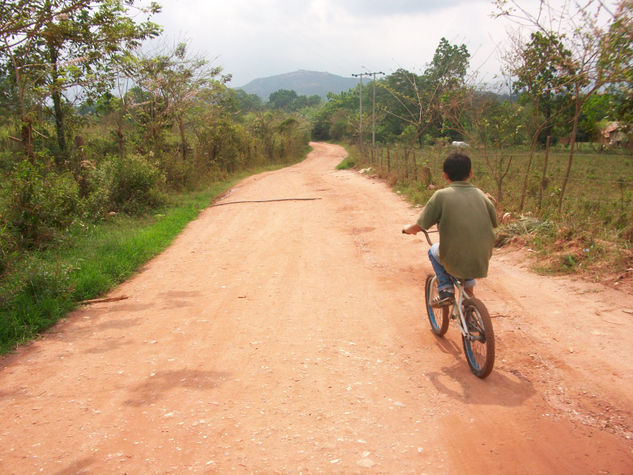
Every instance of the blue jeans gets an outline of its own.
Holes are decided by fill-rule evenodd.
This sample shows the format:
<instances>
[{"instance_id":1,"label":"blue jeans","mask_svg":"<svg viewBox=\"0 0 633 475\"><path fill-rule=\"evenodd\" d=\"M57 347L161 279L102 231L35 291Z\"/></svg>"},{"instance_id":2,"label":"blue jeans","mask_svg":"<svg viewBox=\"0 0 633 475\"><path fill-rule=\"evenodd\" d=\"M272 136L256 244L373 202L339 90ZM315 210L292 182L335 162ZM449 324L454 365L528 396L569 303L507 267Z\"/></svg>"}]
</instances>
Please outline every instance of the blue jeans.
<instances>
[{"instance_id":1,"label":"blue jeans","mask_svg":"<svg viewBox=\"0 0 633 475\"><path fill-rule=\"evenodd\" d=\"M438 290L448 290L454 293L454 287L451 278L439 261L439 243L435 243L430 248L428 252L429 258L438 280ZM464 282L464 288L470 288L474 287L476 283L475 279L466 279Z\"/></svg>"}]
</instances>

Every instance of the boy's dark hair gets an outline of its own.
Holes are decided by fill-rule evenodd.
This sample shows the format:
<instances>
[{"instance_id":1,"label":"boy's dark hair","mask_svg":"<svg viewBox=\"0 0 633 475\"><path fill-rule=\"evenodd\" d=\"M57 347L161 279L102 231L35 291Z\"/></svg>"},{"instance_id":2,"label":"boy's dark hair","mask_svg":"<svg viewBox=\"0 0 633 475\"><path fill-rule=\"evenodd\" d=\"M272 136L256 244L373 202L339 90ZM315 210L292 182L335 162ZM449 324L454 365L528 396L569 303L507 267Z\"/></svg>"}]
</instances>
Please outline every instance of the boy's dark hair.
<instances>
[{"instance_id":1,"label":"boy's dark hair","mask_svg":"<svg viewBox=\"0 0 633 475\"><path fill-rule=\"evenodd\" d=\"M471 161L468 156L461 152L453 152L448 155L443 164L443 170L451 181L463 181L467 179L471 170Z\"/></svg>"}]
</instances>

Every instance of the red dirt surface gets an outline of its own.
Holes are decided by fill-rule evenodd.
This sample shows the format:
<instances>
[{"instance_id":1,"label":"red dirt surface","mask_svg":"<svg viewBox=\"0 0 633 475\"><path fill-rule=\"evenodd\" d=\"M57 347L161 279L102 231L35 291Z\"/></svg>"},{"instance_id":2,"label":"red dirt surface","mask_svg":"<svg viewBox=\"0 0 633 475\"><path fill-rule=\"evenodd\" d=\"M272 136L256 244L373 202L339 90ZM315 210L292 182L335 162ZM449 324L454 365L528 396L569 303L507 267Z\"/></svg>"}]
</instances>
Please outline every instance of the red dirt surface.
<instances>
[{"instance_id":1,"label":"red dirt surface","mask_svg":"<svg viewBox=\"0 0 633 475\"><path fill-rule=\"evenodd\" d=\"M316 143L306 161L282 170L254 176L237 185L223 201L315 198L319 200L235 204L209 208L190 224L172 246L108 296L129 299L91 304L75 311L37 341L0 360L0 473L164 473L201 472L558 473L633 473L633 296L610 288L566 278L541 277L528 272L521 254L501 250L494 255L489 276L476 287L492 316L497 345L496 368L486 380L478 380L468 369L456 325L441 340L431 333L422 302L424 277L430 270L423 238L401 235L400 230L420 213L380 182L351 171L334 170L346 153L338 146Z\"/></svg>"}]
</instances>

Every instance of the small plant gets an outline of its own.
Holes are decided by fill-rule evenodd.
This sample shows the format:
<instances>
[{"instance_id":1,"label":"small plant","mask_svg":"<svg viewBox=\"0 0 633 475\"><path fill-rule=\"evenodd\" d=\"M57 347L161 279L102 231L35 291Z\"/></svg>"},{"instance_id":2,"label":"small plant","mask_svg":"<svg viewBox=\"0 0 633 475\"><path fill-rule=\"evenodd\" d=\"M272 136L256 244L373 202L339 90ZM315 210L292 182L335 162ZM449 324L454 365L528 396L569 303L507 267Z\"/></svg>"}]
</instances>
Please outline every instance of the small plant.
<instances>
[{"instance_id":1,"label":"small plant","mask_svg":"<svg viewBox=\"0 0 633 475\"><path fill-rule=\"evenodd\" d=\"M354 168L356 164L354 160L348 156L342 162L337 165L336 169L341 170L349 169Z\"/></svg>"}]
</instances>

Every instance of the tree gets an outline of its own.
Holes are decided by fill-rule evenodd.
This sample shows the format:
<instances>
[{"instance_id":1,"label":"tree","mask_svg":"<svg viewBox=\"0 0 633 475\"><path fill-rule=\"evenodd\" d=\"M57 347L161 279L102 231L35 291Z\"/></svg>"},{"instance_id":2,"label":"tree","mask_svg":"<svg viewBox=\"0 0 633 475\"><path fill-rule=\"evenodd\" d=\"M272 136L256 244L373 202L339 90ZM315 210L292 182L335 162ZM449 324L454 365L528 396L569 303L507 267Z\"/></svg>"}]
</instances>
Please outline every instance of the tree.
<instances>
[{"instance_id":1,"label":"tree","mask_svg":"<svg viewBox=\"0 0 633 475\"><path fill-rule=\"evenodd\" d=\"M517 104L509 101L500 102L495 94L478 91L471 87L464 87L453 91L444 97L442 103L442 109L445 126L453 129L468 141L470 145L481 150L487 169L495 184L497 205L501 206L504 199L504 192L503 183L509 172L512 162L512 155L508 155L508 150L511 146L519 144L523 136L523 108Z\"/></svg>"},{"instance_id":2,"label":"tree","mask_svg":"<svg viewBox=\"0 0 633 475\"><path fill-rule=\"evenodd\" d=\"M135 0L92 0L88 1L56 0L29 1L26 7L23 0L10 1L2 3L11 17L5 24L2 52L12 66L14 83L22 111L22 122L27 129L23 134L27 153L31 153L32 118L30 114L31 104L41 104L51 99L58 143L61 158L67 154L67 147L64 102L64 93L69 90L89 95L101 93L111 87L115 70L114 65L122 61L144 39L158 35L161 28L148 20L137 24L131 17L129 9L133 6ZM161 9L155 2L141 10L150 16ZM25 10L31 18L25 18Z\"/></svg>"},{"instance_id":3,"label":"tree","mask_svg":"<svg viewBox=\"0 0 633 475\"><path fill-rule=\"evenodd\" d=\"M559 48L550 61L570 79L566 86L572 91L573 111L571 123L570 150L559 197L558 210L561 211L567 184L569 179L573 161L579 121L583 106L587 99L610 84L621 83L633 66L633 0L617 0L612 9L602 0L589 0L581 5L575 3L575 10L566 2L561 10L557 10L546 0L540 0L537 13L530 12L520 5L517 0L496 0L498 16L504 16L531 26L550 39L560 38ZM572 54L563 55L563 48Z\"/></svg>"},{"instance_id":4,"label":"tree","mask_svg":"<svg viewBox=\"0 0 633 475\"><path fill-rule=\"evenodd\" d=\"M579 131L593 141L599 141L601 138L601 131L608 122L615 121L617 112L616 109L617 99L612 93L604 92L605 93L595 94L588 98L583 105L582 111L579 120Z\"/></svg>"},{"instance_id":5,"label":"tree","mask_svg":"<svg viewBox=\"0 0 633 475\"><path fill-rule=\"evenodd\" d=\"M167 125L174 121L178 128L181 141L181 156L184 161L187 157L187 141L185 120L187 113L196 101L199 93L206 88L211 86L214 78L222 72L222 67L210 67L206 60L198 58L191 58L187 56L186 43L180 43L169 53L141 59L137 64L136 80L150 96L150 100L153 113L150 117L155 121L151 126L152 138L155 138L162 125ZM230 76L222 76L221 80L224 84L230 80Z\"/></svg>"},{"instance_id":6,"label":"tree","mask_svg":"<svg viewBox=\"0 0 633 475\"><path fill-rule=\"evenodd\" d=\"M271 108L275 109L279 109L289 111L293 110L293 104L297 97L297 93L293 90L289 90L281 89L274 92L269 95L269 103Z\"/></svg>"},{"instance_id":7,"label":"tree","mask_svg":"<svg viewBox=\"0 0 633 475\"><path fill-rule=\"evenodd\" d=\"M560 66L572 55L562 44L560 39L554 35L546 36L540 30L531 34L529 43L523 44L520 40L516 39L514 49L507 54L505 58L508 71L516 78L513 84L514 92L521 95L521 100L523 104L531 103L533 107L527 109L531 114L531 119L528 124L531 134L531 142L529 160L524 175L519 212L523 211L525 205L528 183L536 147L543 131L546 136L550 136L553 123L555 96L565 90L570 82L570 78Z\"/></svg>"},{"instance_id":8,"label":"tree","mask_svg":"<svg viewBox=\"0 0 633 475\"><path fill-rule=\"evenodd\" d=\"M241 89L233 90L233 95L237 101L239 110L243 112L251 112L258 111L262 110L263 106L263 102L260 96L256 94L249 94Z\"/></svg>"},{"instance_id":9,"label":"tree","mask_svg":"<svg viewBox=\"0 0 633 475\"><path fill-rule=\"evenodd\" d=\"M422 76L400 69L378 84L389 93L392 99L387 104L386 113L400 121L399 134L410 124L415 128L415 133L411 137L411 147L417 142L421 142L424 134L430 129L434 128L437 133L441 128L441 117L440 105L442 96L464 85L470 55L465 45L452 45L443 37L436 50L432 61L427 68Z\"/></svg>"},{"instance_id":10,"label":"tree","mask_svg":"<svg viewBox=\"0 0 633 475\"><path fill-rule=\"evenodd\" d=\"M64 16L78 10L89 6L91 0L80 0L64 2L53 2L49 0L3 0L0 4L0 37L2 41L0 45L0 50L5 52L27 41L38 34L42 27L56 18Z\"/></svg>"},{"instance_id":11,"label":"tree","mask_svg":"<svg viewBox=\"0 0 633 475\"><path fill-rule=\"evenodd\" d=\"M35 39L44 25L89 5L89 0L70 1L52 4L49 0L5 0L0 3L0 60L3 64L4 73L3 86L5 97L15 103L20 112L21 120L21 133L23 145L26 155L33 161L33 122L32 105L28 93L37 82L29 79L28 62L24 63L21 58L24 54L28 54Z\"/></svg>"}]
</instances>

